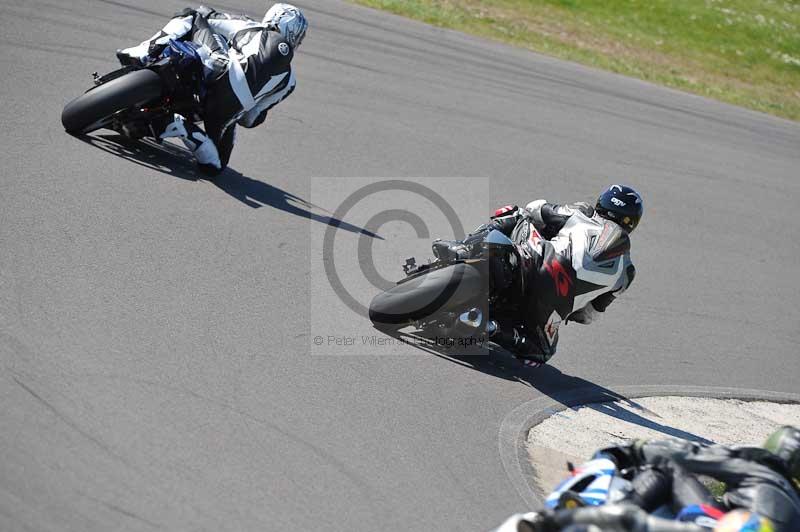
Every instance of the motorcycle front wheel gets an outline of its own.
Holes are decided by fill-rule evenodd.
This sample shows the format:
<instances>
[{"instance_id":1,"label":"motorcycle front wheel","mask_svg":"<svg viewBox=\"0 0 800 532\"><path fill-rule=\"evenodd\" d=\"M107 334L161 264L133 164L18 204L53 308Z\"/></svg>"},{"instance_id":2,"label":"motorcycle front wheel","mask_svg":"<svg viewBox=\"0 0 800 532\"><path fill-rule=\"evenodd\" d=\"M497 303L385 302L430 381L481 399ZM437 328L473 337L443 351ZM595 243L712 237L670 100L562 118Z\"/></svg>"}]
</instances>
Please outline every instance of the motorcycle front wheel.
<instances>
[{"instance_id":1,"label":"motorcycle front wheel","mask_svg":"<svg viewBox=\"0 0 800 532\"><path fill-rule=\"evenodd\" d=\"M162 94L162 83L158 74L151 70L143 69L134 71L96 87L92 89L70 102L64 107L61 118L64 129L69 133L75 135L86 134L109 125L114 114L122 110L141 105L160 98Z\"/></svg>"}]
</instances>

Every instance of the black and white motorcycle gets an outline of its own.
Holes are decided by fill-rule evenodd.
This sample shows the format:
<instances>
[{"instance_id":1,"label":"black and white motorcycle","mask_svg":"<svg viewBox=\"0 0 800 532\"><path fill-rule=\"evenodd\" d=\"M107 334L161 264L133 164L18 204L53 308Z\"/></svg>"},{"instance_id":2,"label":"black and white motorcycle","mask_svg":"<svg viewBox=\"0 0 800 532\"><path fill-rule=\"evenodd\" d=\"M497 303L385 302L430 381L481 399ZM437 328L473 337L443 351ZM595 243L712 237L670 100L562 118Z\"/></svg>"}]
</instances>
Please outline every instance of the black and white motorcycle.
<instances>
[{"instance_id":1,"label":"black and white motorcycle","mask_svg":"<svg viewBox=\"0 0 800 532\"><path fill-rule=\"evenodd\" d=\"M411 325L418 331L432 334L464 337L483 334L490 315L494 319L503 314L514 312L512 284L521 282L518 265L519 258L514 243L504 234L497 230L487 230L468 237L465 243L466 257L438 258L434 261L418 265L413 257L408 259L403 267L406 276L393 287L377 295L372 299L369 309L369 317L376 327L385 330L398 330Z\"/></svg>"},{"instance_id":2,"label":"black and white motorcycle","mask_svg":"<svg viewBox=\"0 0 800 532\"><path fill-rule=\"evenodd\" d=\"M412 258L403 266L407 276L390 289L375 296L370 304L369 317L378 328L397 329L413 324L420 331L436 330L456 336L488 334L497 344L496 325L517 322L527 309L535 308L543 314L542 329L550 346L557 344L559 324L575 310L583 308L601 294L619 291L626 285L630 259L626 252L629 246L628 237L618 225L597 216L590 217L580 212L573 213L554 239L544 239L538 232L528 211L522 210L510 237L491 225L480 228L463 242L463 252L420 265Z\"/></svg>"},{"instance_id":3,"label":"black and white motorcycle","mask_svg":"<svg viewBox=\"0 0 800 532\"><path fill-rule=\"evenodd\" d=\"M171 41L159 58L143 66L126 66L102 76L94 75L94 86L65 106L61 117L63 126L68 133L81 136L103 128L112 129L130 138L151 137L159 143L159 124L166 124L176 112L193 121L202 121L201 104L204 91L202 80L202 65L192 44L179 41Z\"/></svg>"}]
</instances>

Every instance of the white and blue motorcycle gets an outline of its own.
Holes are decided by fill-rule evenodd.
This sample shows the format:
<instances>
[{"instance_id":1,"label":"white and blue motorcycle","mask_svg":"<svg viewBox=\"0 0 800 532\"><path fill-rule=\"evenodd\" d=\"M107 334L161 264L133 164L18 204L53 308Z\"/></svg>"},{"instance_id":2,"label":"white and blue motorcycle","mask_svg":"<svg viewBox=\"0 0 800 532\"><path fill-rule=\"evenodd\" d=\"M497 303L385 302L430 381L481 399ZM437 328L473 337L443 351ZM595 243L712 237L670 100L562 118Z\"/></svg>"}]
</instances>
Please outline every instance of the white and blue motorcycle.
<instances>
[{"instance_id":1,"label":"white and blue motorcycle","mask_svg":"<svg viewBox=\"0 0 800 532\"><path fill-rule=\"evenodd\" d=\"M713 498L694 476L678 473L669 475L648 467L619 468L613 456L601 452L579 467L568 464L570 476L559 484L545 499L545 511L513 515L496 532L706 532L713 530L724 513L715 506Z\"/></svg>"}]
</instances>

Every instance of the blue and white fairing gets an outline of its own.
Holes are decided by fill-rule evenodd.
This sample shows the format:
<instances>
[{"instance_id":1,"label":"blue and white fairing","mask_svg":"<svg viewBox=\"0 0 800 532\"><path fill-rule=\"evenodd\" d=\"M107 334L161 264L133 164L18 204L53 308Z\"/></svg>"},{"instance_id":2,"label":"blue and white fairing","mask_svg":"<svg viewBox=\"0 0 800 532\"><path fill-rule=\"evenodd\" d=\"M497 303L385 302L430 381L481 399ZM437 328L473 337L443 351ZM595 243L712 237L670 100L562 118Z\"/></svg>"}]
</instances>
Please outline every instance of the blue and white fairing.
<instances>
[{"instance_id":1,"label":"blue and white fairing","mask_svg":"<svg viewBox=\"0 0 800 532\"><path fill-rule=\"evenodd\" d=\"M576 469L571 477L560 483L552 493L545 499L545 506L552 509L556 507L562 494L568 491L576 493L587 505L596 506L620 500L630 491L630 482L618 476L618 472L614 462L605 458L598 458L585 463Z\"/></svg>"}]
</instances>

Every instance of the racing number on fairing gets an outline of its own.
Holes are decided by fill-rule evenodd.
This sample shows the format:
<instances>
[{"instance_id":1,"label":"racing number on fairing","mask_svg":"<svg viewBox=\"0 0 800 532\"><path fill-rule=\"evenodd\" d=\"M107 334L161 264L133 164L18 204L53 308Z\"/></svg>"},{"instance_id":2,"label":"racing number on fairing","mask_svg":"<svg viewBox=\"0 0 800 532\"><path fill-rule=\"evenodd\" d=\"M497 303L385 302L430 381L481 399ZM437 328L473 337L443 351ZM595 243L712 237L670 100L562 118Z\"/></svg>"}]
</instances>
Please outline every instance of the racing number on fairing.
<instances>
[{"instance_id":1,"label":"racing number on fairing","mask_svg":"<svg viewBox=\"0 0 800 532\"><path fill-rule=\"evenodd\" d=\"M557 294L562 297L567 297L573 281L568 273L560 263L553 257L549 262L545 262L544 266L552 278L554 282Z\"/></svg>"}]
</instances>

